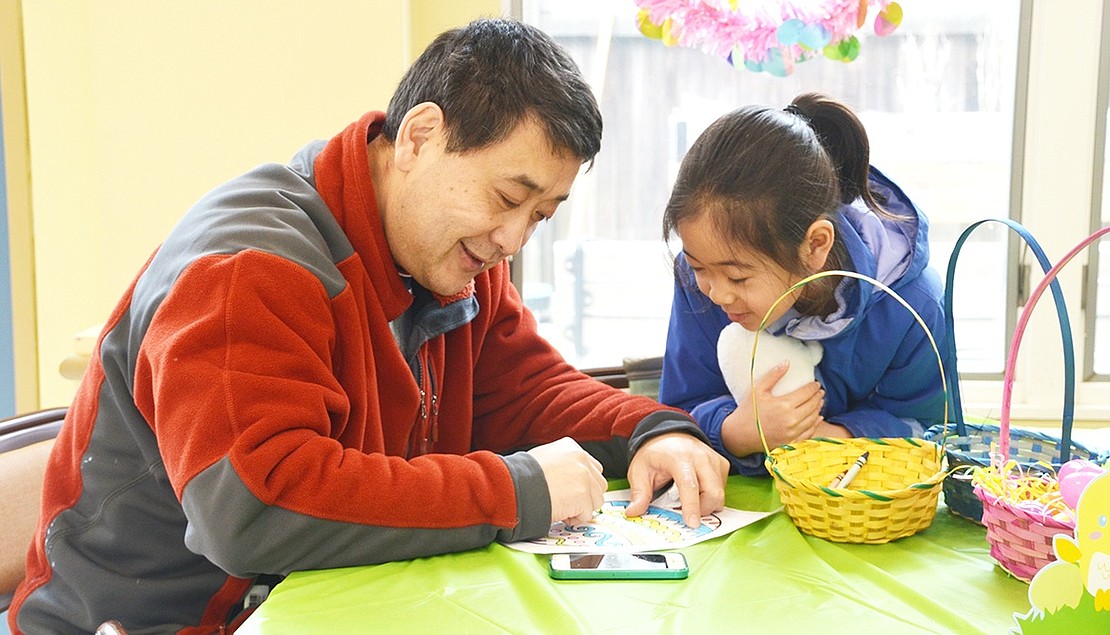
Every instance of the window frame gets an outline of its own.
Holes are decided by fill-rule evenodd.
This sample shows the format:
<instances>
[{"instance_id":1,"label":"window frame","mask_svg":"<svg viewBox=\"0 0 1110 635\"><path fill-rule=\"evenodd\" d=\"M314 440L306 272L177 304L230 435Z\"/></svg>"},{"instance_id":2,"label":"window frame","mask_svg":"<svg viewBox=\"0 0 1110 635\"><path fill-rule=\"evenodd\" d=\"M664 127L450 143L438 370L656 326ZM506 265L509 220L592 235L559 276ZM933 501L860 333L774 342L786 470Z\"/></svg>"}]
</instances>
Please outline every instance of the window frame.
<instances>
[{"instance_id":1,"label":"window frame","mask_svg":"<svg viewBox=\"0 0 1110 635\"><path fill-rule=\"evenodd\" d=\"M1107 195L1106 188L1108 184L1105 179L1107 144L1107 121L1110 116L1110 41L1110 4L1104 2L1102 10L1101 45L1098 72L1098 85L1095 108L1095 127L1093 139L1094 151L1091 175L1090 233L1096 232L1102 225L1103 200ZM1083 293L1084 333L1092 334L1092 341L1083 346L1083 382L1110 382L1110 374L1098 374L1095 370L1093 335L1096 331L1098 295L1098 284L1100 257L1096 244L1089 251L1089 261L1085 268ZM1103 337L1110 337L1110 333L1104 333Z\"/></svg>"}]
</instances>

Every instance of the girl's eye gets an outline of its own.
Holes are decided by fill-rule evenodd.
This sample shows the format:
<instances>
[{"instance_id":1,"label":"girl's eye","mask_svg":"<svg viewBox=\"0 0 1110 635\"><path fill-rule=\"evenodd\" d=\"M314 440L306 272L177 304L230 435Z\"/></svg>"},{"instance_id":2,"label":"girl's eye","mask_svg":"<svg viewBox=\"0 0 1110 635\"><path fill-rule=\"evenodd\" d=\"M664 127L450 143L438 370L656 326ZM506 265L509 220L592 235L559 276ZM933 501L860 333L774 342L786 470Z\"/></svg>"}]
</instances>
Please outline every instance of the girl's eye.
<instances>
[{"instance_id":1,"label":"girl's eye","mask_svg":"<svg viewBox=\"0 0 1110 635\"><path fill-rule=\"evenodd\" d=\"M746 282L748 278L729 278L729 282L735 285L740 285Z\"/></svg>"}]
</instances>

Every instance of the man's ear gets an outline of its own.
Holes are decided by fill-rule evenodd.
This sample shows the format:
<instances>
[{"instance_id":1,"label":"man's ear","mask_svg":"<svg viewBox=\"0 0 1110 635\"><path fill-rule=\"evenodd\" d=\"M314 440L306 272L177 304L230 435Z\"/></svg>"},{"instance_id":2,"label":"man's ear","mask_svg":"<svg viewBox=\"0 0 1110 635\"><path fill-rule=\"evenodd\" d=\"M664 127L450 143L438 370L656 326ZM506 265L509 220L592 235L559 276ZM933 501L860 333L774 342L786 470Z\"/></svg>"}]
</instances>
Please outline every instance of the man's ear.
<instances>
[{"instance_id":1,"label":"man's ear","mask_svg":"<svg viewBox=\"0 0 1110 635\"><path fill-rule=\"evenodd\" d=\"M835 232L833 224L830 220L822 218L815 221L810 225L800 248L799 256L811 272L817 272L823 269L834 244Z\"/></svg>"},{"instance_id":2,"label":"man's ear","mask_svg":"<svg viewBox=\"0 0 1110 635\"><path fill-rule=\"evenodd\" d=\"M423 102L410 109L404 116L399 126L394 145L394 156L395 166L402 171L409 171L422 153L432 144L445 138L444 117L442 109L434 102Z\"/></svg>"}]
</instances>

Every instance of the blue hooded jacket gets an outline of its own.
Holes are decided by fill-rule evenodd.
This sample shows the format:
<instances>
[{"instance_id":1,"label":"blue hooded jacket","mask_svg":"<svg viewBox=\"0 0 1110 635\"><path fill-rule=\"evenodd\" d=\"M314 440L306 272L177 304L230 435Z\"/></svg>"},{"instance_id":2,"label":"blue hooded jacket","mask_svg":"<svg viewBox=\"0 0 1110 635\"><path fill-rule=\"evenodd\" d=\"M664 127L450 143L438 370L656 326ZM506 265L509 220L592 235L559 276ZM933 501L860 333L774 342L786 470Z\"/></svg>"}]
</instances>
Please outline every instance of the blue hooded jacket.
<instances>
[{"instance_id":1,"label":"blue hooded jacket","mask_svg":"<svg viewBox=\"0 0 1110 635\"><path fill-rule=\"evenodd\" d=\"M857 437L919 437L928 426L943 421L945 397L937 357L923 329L897 300L872 284L845 276L837 287L838 310L828 316L802 316L792 309L766 331L821 343L825 351L815 373L826 392L822 414L827 422L843 426ZM889 220L872 213L859 201L841 207L835 219L837 231L845 246L853 269L890 287L915 309L929 327L947 368L942 283L939 274L929 266L928 220L894 182L872 167L868 176L872 188L888 211L910 220ZM732 471L750 475L765 473L762 453L741 457L732 456L722 445L721 423L738 407L722 376L717 357L718 334L730 323L724 311L697 289L692 271L681 253L676 262L676 280L659 396L661 402L689 411L717 450L730 460Z\"/></svg>"}]
</instances>

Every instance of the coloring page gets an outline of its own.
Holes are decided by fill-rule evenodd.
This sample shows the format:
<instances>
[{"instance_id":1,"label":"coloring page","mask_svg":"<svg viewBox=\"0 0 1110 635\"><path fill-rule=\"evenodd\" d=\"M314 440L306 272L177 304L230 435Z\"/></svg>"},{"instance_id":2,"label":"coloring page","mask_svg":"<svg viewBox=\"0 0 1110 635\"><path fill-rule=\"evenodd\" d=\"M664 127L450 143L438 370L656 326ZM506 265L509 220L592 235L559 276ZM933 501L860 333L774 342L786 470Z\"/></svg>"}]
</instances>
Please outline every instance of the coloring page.
<instances>
[{"instance_id":1,"label":"coloring page","mask_svg":"<svg viewBox=\"0 0 1110 635\"><path fill-rule=\"evenodd\" d=\"M724 535L775 513L747 511L728 508L702 518L700 527L691 529L684 524L677 502L668 499L666 494L655 500L644 515L637 517L627 517L624 512L630 501L630 491L626 489L606 493L606 501L590 522L570 525L560 522L553 523L547 536L538 539L506 544L513 549L538 554L581 552L612 553L654 551L681 548Z\"/></svg>"}]
</instances>

